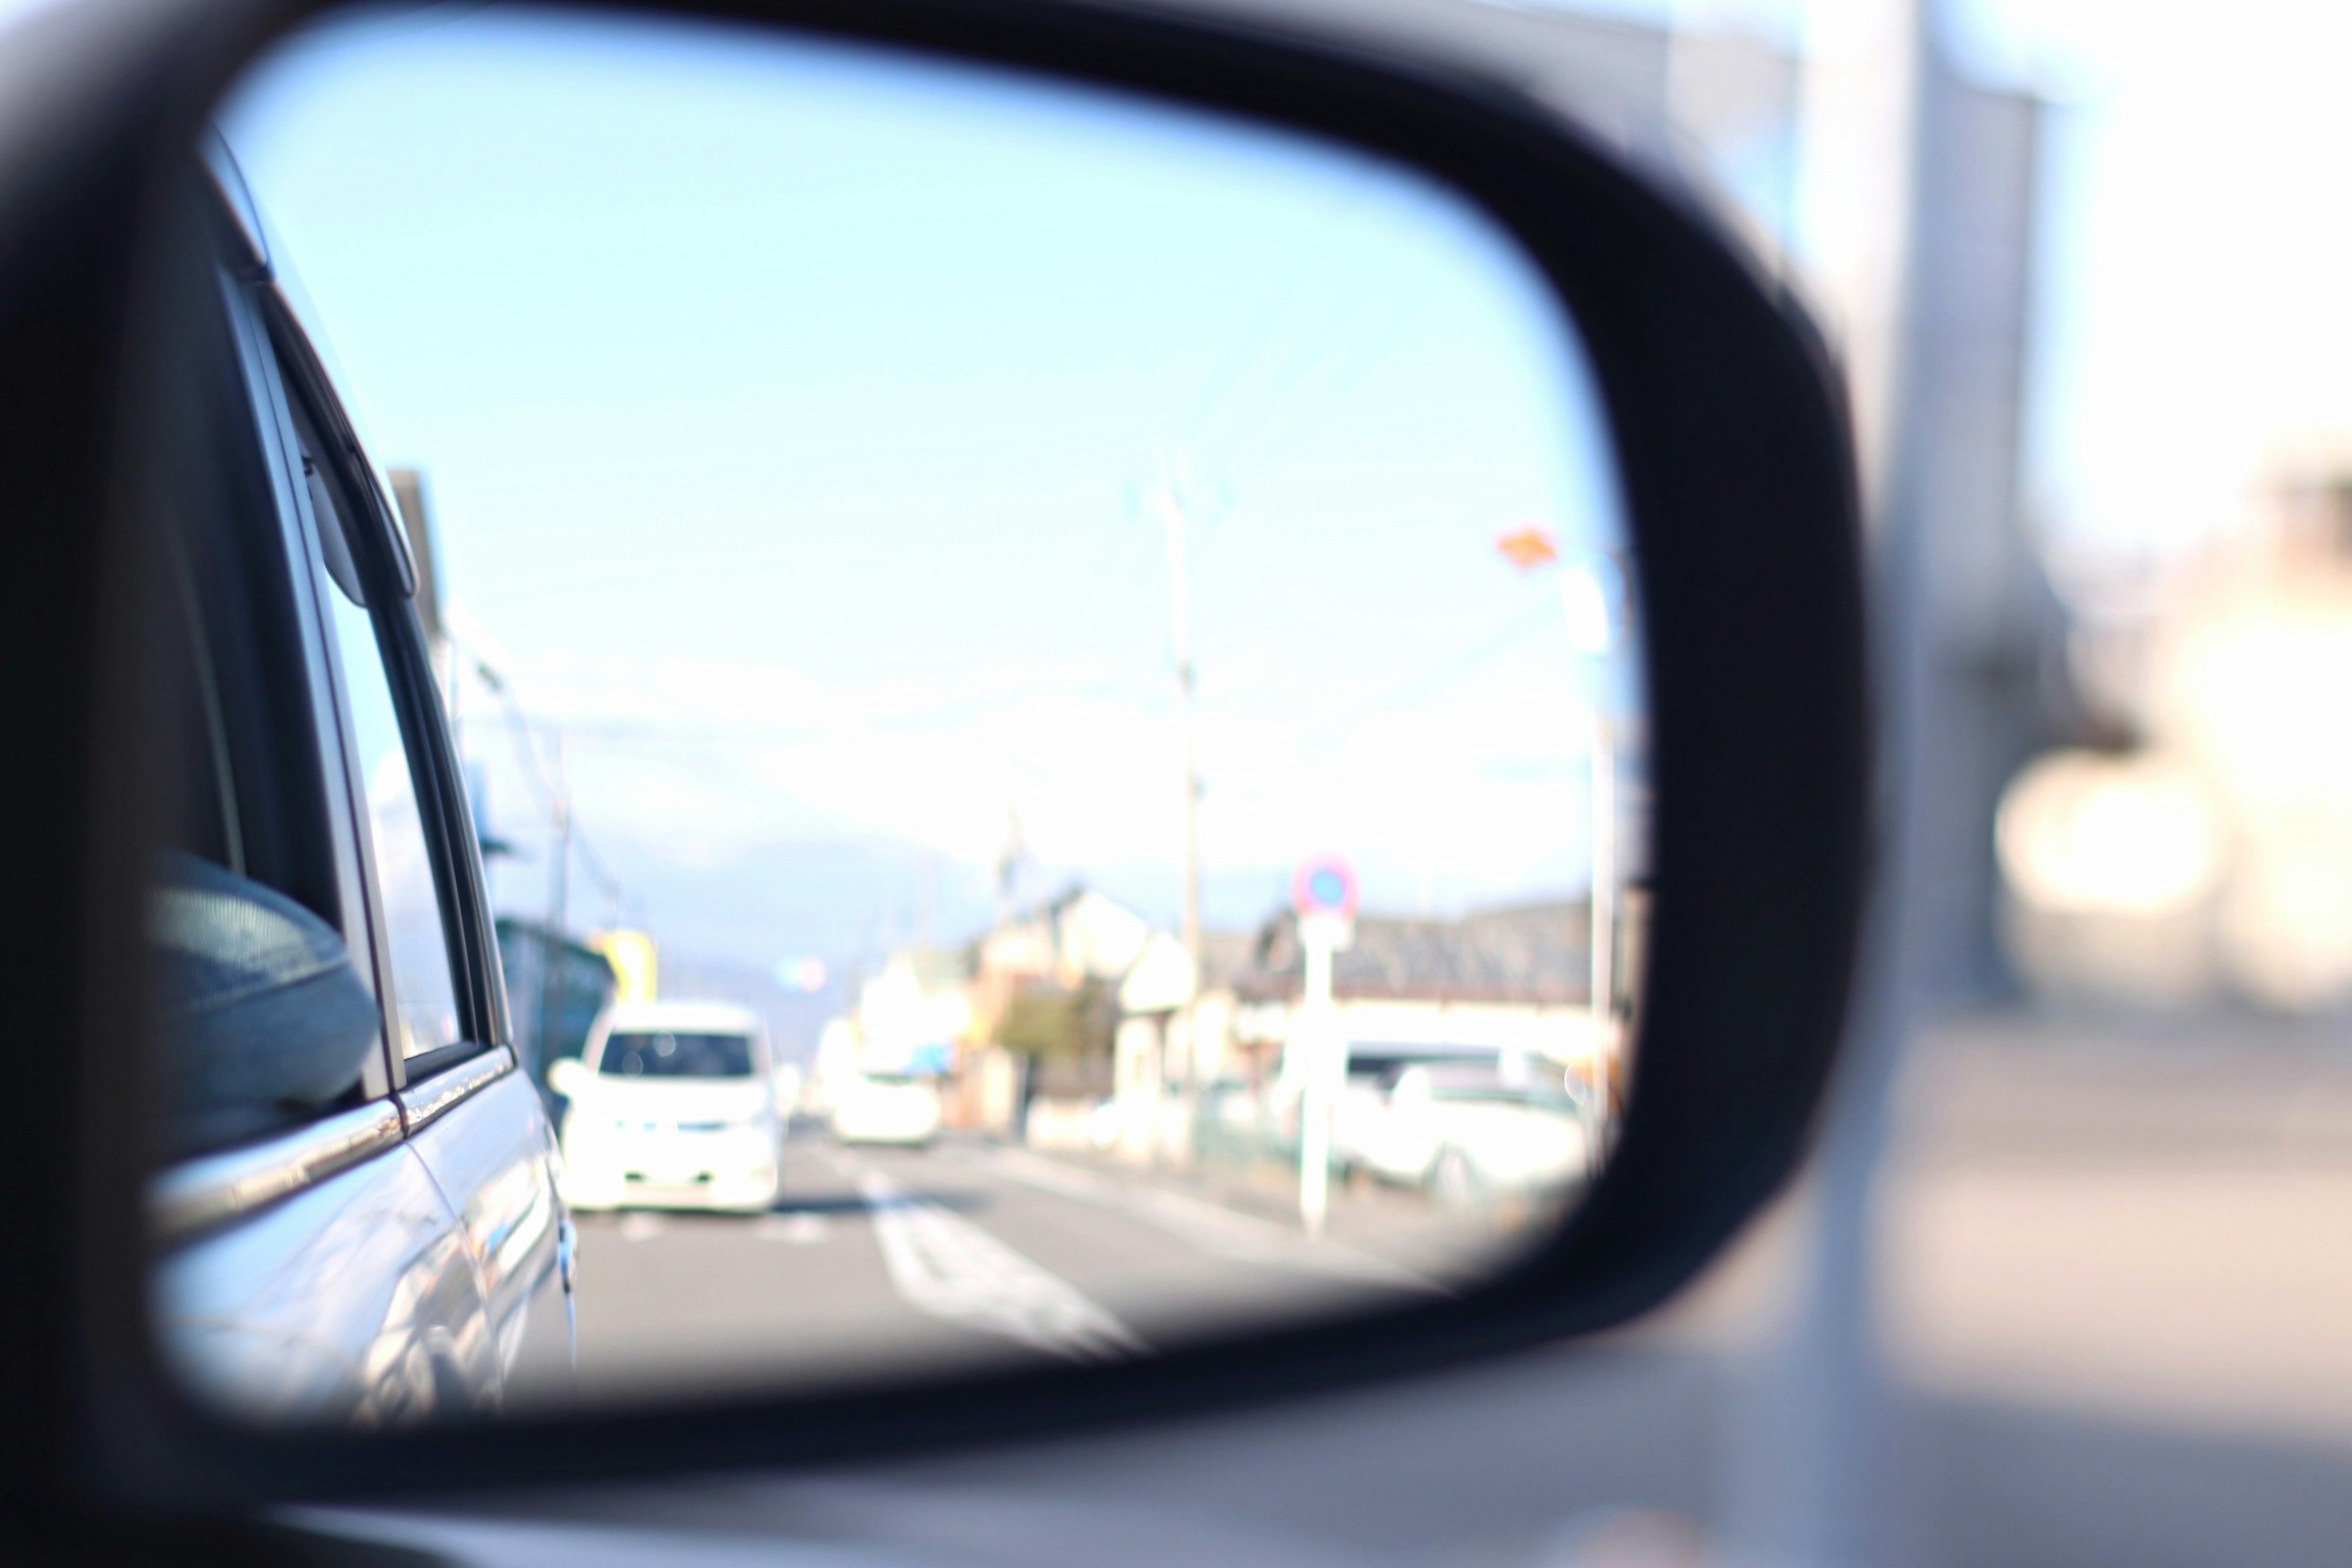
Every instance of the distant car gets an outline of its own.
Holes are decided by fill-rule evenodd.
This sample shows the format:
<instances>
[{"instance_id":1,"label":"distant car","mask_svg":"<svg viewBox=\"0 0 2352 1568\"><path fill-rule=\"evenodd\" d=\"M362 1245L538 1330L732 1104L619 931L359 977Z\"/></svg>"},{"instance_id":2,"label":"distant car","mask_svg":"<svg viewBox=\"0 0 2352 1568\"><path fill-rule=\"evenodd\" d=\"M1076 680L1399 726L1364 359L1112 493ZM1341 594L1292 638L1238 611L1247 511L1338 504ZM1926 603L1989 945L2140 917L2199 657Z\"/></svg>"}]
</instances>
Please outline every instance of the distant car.
<instances>
[{"instance_id":1,"label":"distant car","mask_svg":"<svg viewBox=\"0 0 2352 1568\"><path fill-rule=\"evenodd\" d=\"M724 1003L656 1002L614 1005L599 1016L579 1060L558 1062L551 1070L551 1085L570 1101L562 1130L562 1191L573 1208L662 1207L756 1211L770 1207L781 1194L786 1110L776 1102L774 1069L762 1026L751 1010Z\"/></svg>"},{"instance_id":2,"label":"distant car","mask_svg":"<svg viewBox=\"0 0 2352 1568\"><path fill-rule=\"evenodd\" d=\"M941 1103L933 1079L911 1075L861 1073L836 1082L831 1091L831 1128L835 1138L842 1142L926 1145L937 1136L941 1123Z\"/></svg>"},{"instance_id":3,"label":"distant car","mask_svg":"<svg viewBox=\"0 0 2352 1568\"><path fill-rule=\"evenodd\" d=\"M1511 1196L1542 1196L1564 1191L1589 1174L1592 1133L1587 1109L1555 1075L1509 1074L1490 1064L1422 1064L1401 1067L1389 1075L1380 1100L1359 1122L1353 1154L1370 1173L1387 1181L1423 1187L1441 1205L1461 1208Z\"/></svg>"}]
</instances>

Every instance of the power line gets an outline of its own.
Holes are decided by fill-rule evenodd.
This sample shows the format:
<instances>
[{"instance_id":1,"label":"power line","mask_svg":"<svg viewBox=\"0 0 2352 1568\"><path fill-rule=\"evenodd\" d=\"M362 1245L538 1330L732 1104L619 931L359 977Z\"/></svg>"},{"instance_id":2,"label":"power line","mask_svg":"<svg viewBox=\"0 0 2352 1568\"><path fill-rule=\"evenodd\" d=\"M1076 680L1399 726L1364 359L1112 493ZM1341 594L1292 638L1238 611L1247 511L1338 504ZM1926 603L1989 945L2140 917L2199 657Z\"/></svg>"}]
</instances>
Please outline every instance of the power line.
<instances>
[{"instance_id":1,"label":"power line","mask_svg":"<svg viewBox=\"0 0 2352 1568\"><path fill-rule=\"evenodd\" d=\"M1374 716L1415 710L1458 685L1557 622L1556 607L1547 599L1512 616L1469 647L1442 659L1391 688L1384 695L1340 715L1318 731L1311 743L1321 748L1336 747Z\"/></svg>"},{"instance_id":2,"label":"power line","mask_svg":"<svg viewBox=\"0 0 2352 1568\"><path fill-rule=\"evenodd\" d=\"M541 757L535 731L506 679L485 659L465 649L479 679L498 697L518 759L538 794L551 831L556 835L558 862L551 866L554 924L562 924L561 887L570 856L576 851L593 881L614 909L616 920L626 900L625 889L599 856L577 821L561 760L562 731L557 729L555 742L557 759L555 781L551 784Z\"/></svg>"}]
</instances>

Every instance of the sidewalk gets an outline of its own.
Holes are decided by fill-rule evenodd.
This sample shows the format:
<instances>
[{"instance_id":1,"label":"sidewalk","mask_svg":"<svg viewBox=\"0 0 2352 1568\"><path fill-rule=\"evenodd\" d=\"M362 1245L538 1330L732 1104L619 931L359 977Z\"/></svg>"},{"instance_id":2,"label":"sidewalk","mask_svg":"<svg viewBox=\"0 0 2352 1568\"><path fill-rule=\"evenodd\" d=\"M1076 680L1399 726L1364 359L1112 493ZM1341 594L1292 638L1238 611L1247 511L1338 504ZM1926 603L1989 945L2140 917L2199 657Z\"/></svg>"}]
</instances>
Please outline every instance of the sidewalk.
<instances>
[{"instance_id":1,"label":"sidewalk","mask_svg":"<svg viewBox=\"0 0 2352 1568\"><path fill-rule=\"evenodd\" d=\"M1330 1186L1324 1239L1455 1289L1494 1272L1519 1246L1538 1239L1543 1232L1523 1207L1478 1212L1441 1210L1422 1193L1361 1178ZM1267 1161L1249 1163L1214 1161L1191 1166L1145 1163L1107 1152L1034 1149L1007 1142L997 1146L1024 1157L1129 1188L1163 1193L1222 1209L1305 1240L1297 1206L1296 1166Z\"/></svg>"}]
</instances>

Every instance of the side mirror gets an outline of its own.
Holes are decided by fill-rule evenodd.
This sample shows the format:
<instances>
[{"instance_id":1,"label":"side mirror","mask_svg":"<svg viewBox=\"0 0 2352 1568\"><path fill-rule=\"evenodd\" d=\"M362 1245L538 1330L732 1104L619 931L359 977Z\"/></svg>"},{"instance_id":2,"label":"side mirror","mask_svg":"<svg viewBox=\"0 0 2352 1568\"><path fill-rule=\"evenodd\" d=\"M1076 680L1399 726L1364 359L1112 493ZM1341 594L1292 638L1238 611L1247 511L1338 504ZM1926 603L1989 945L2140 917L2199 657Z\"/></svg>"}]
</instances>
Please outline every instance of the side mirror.
<instances>
[{"instance_id":1,"label":"side mirror","mask_svg":"<svg viewBox=\"0 0 2352 1568\"><path fill-rule=\"evenodd\" d=\"M195 1154L272 1132L332 1104L356 1085L383 1024L375 999L361 979L339 932L295 900L250 879L185 853L163 855L151 899L148 926L156 955L156 989L165 1152L172 1158Z\"/></svg>"},{"instance_id":2,"label":"side mirror","mask_svg":"<svg viewBox=\"0 0 2352 1568\"><path fill-rule=\"evenodd\" d=\"M804 703L782 662L709 685L711 710L747 745L808 747L813 765L738 770L763 796L744 855L803 822L849 823L795 887L869 863L880 903L846 891L819 937L896 908L896 859L1004 803L968 756L1049 731L1052 760L1011 768L1059 817L1113 821L1092 853L1106 877L1203 885L1191 805L1167 814L1162 762L1191 753L1196 695L1265 786L1218 784L1222 802L1255 801L1255 838L1207 819L1212 869L1287 904L1147 918L1089 889L1024 911L952 952L908 951L859 988L856 1045L947 1038L942 985L997 1012L956 1079L908 1088L827 1054L832 1021L803 1016L840 1099L870 1100L882 1147L742 1134L752 1089L720 1074L646 1083L621 1173L677 1205L734 1210L727 1267L815 1270L823 1287L761 1297L762 1323L799 1336L593 1415L509 1398L529 1367L443 1378L446 1346L517 1344L487 1299L508 1268L477 1192L543 1194L534 1212L561 1228L546 1181L467 1167L467 1130L505 1117L543 1161L545 1129L505 1046L515 1035L467 813L464 758L437 726L407 724L445 939L357 970L330 931L273 908L314 964L252 1080L172 1063L147 1074L155 993L144 896L161 823L207 799L232 862L316 839L314 909L341 890L353 932L394 896L351 846L355 779L329 665L220 662L231 714L283 715L290 761L190 699L181 716L219 732L217 770L175 769L156 718L159 602L201 505L238 551L224 602L280 601L300 653L359 607L306 598L310 508L297 485L272 510L255 454L283 448L290 388L327 407L325 373L306 342L282 257L195 168L210 110L279 31L374 23L310 0L58 0L11 41L13 68L73 92L0 95L0 514L32 519L24 569L0 574L0 622L55 678L0 684L14 762L0 822L15 1096L35 1111L0 1142L0 1209L18 1268L0 1336L0 1518L65 1498L86 1516L840 1458L1316 1390L1614 1327L1665 1300L1795 1171L1840 1038L1862 899L1870 796L1855 478L1840 393L1820 342L1778 288L1700 217L1533 102L1486 84L1159 9L1038 1L784 7L798 33L722 0L625 0L531 13L556 42L534 58L601 61L564 101L591 128L614 124L611 61L710 74L652 83L649 111L678 118L677 170L702 170L720 84L807 153L740 161L811 182L750 192L779 237L734 271L774 297L653 343L716 342L792 400L798 445L640 442L673 476L724 445L774 470L740 476L699 554L684 521L633 513L626 532L669 591L708 597L665 623L694 630L790 626L845 674ZM1402 1266L1328 1285L1344 1050L1391 1038L1400 985L1423 1012L1506 984L1528 1037L1591 1059L1606 1166L1456 1288ZM338 1106L373 1047L389 1083L354 1097L351 1138L268 1173L251 1227L203 1237L251 1296L359 1298L411 1387L502 1402L488 1420L334 1434L224 1419L153 1354L149 1104L183 1107L204 1138L258 1139L276 1106ZM1296 1194L1286 1231L1250 1223L1299 1286L1266 1310L1157 1316L1164 1297L1121 1259L1224 1279L1234 1226L1150 1184L1177 1159L1274 1165ZM482 1050L404 1085L361 982L445 961ZM653 1284L691 1299L744 1300L701 1263L586 1226L583 1293ZM708 768L703 709L613 682L680 791ZM1045 1126L1114 1108L1119 1158L1079 1169L961 1130ZM992 1229L1037 1205L1066 1205L1101 1247L1073 1281ZM421 608L373 622L402 660L386 663L402 722L433 713ZM1408 912L1424 855L1458 851L1492 902L1442 922ZM844 117L932 211L876 199L806 106ZM915 1352L838 1380L830 1324ZM980 492L971 455L1020 457L988 519L935 499ZM760 352L737 329L823 336L840 373ZM847 1277L804 1237L863 1227L883 1266ZM649 171L646 200L666 213L667 165L541 137L550 154ZM539 977L542 1023L585 946L551 929ZM1229 1070L1264 1087L1245 1113L1206 1121L1204 1085ZM1171 192L1142 244L1088 204ZM226 1024L192 1012L160 1032L201 1062ZM298 1225L365 1245L280 1266ZM796 288L770 261L824 254L835 293ZM837 405L872 423L830 447L801 426ZM1198 692L1167 634L1224 651ZM939 157L977 146L1003 178L940 174ZM1207 427L1237 489L1176 449ZM583 1061L549 1062L545 1081L568 1098L595 1077ZM769 908L775 868L745 858L747 910ZM514 276L532 301L580 247ZM877 530L866 494L887 479L906 502ZM679 49L637 47L656 16L687 30ZM856 224L818 224L806 202L835 191ZM513 94L467 65L494 124ZM785 601L757 598L751 568L790 575ZM568 376L576 355L509 358Z\"/></svg>"},{"instance_id":3,"label":"side mirror","mask_svg":"<svg viewBox=\"0 0 2352 1568\"><path fill-rule=\"evenodd\" d=\"M554 1061L547 1069L546 1079L549 1088L564 1099L576 1100L583 1097L594 1077L581 1058L564 1058Z\"/></svg>"}]
</instances>

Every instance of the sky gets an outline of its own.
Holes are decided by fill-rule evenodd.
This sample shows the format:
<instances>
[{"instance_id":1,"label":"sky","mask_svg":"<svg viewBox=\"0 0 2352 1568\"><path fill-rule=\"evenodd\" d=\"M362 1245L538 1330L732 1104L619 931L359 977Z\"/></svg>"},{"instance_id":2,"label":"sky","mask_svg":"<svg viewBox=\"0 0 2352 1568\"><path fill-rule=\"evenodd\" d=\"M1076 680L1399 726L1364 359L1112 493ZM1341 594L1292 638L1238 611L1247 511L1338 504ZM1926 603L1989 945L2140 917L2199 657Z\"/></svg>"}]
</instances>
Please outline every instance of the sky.
<instances>
[{"instance_id":1,"label":"sky","mask_svg":"<svg viewBox=\"0 0 2352 1568\"><path fill-rule=\"evenodd\" d=\"M2029 516L2060 559L2092 565L2179 552L2240 521L2271 452L2311 432L2352 428L2352 380L2338 368L2352 362L2352 307L2340 282L2352 260L2352 209L2334 198L2346 146L2352 146L2352 96L2340 91L2340 62L2352 53L2352 8L2303 0L2242 0L2227 7L2107 0L1945 0L1939 23L1961 68L1988 84L2032 90L2046 101L2023 479ZM335 155L372 159L378 177L346 184L337 179L327 144L247 149L267 166L274 216L300 242L302 271L332 322L335 346L347 363L365 362L370 385L355 390L384 429L377 444L383 459L427 465L444 511L453 578L482 636L509 637L512 657L551 657L541 624L561 616L565 588L539 605L492 604L483 584L507 563L528 554L527 530L492 544L525 511L514 498L529 490L536 517L563 516L572 527L598 510L582 500L620 494L631 482L674 486L678 478L610 460L625 443L598 443L598 461L577 467L544 449L528 455L542 478L535 483L521 456L509 462L505 489L467 471L493 465L465 440L492 441L467 402L415 395L440 364L465 366L486 395L522 396L493 362L506 358L480 331L426 330L425 285L439 280L442 300L478 300L480 315L544 300L543 338L566 338L554 318L599 286L588 271L540 277L530 289L518 281L527 266L511 246L569 187L531 175L528 117L517 106L500 137L479 122L494 107L466 117L397 102L380 104L373 145L365 133ZM1244 338L1265 316L1250 316L1244 287L1229 291L1228 335L1218 339L1198 315L1171 319L1158 345L1172 402L1155 405L1136 384L1129 400L1088 399L1105 437L1093 460L1066 468L1070 503L1109 510L1114 489L1120 518L1133 515L1129 495L1156 472L1155 442L1173 439L1213 503L1232 493L1224 517L1202 531L1202 614L1214 601L1208 581L1237 523L1305 498L1345 509L1343 462L1320 470L1304 458L1292 458L1271 478L1252 472L1244 436L1265 423L1263 409L1313 404L1278 392L1286 378L1262 363L1241 374L1242 388L1213 399L1205 429L1193 427L1194 400L1216 376L1208 343ZM1801 47L1810 22L1826 8L1874 0L1585 0L1569 9L1597 10L1696 27L1741 26ZM1078 237L1117 247L1135 277L1195 276L1204 234L1197 222L1154 225L1158 200L1127 215L1117 238L1097 228ZM1113 559L1124 590L1094 605L1106 625L1129 624L1137 646L1165 579L1153 577L1150 526L1139 523ZM412 152L414 178L435 167L482 192L505 184L508 211L478 215L472 227L422 210L422 186L402 185L397 166ZM1381 297L1368 279L1358 293L1318 276L1298 282L1272 254L1282 247L1271 232L1264 257L1280 282L1253 281L1280 296L1291 289L1340 322L1379 316ZM1282 693L1212 658L1217 635L1205 624L1202 630L1204 726L1234 709L1224 699L1243 696L1279 706ZM968 408L955 427L970 434L976 472L960 489L956 514L976 518L1014 506L1010 480L1000 489L977 482L988 454L1010 451ZM750 167L743 158L686 179L638 159L635 166L680 209L728 195L712 189L723 170ZM696 425L722 446L733 433L724 418L697 417L697 396L719 397L720 386L682 383L671 389L678 425ZM665 222L678 244L665 255L656 240L636 265L704 263L673 209ZM594 389L583 363L608 339L592 333L564 358L566 384L584 398ZM1044 822L1024 826L1040 854L1062 855L1074 864L1097 845L1052 842L1055 828ZM739 271L708 268L695 284L723 311L727 288L741 290ZM957 843L967 865L984 831L976 805L956 834L929 833L929 838ZM407 315L384 316L382 329L358 319L361 293L379 301L408 300ZM1419 898L1424 877L1402 874L1379 879L1385 897ZM1246 906L1265 891L1258 872L1234 873L1234 907ZM1119 679L1166 684L1165 637L1155 666L1137 675L1133 663L1118 664ZM1351 407L1368 416L1379 400L1361 391L1376 375L1352 377ZM593 148L600 131L617 134L616 122L566 130L578 147ZM1572 740L1540 763L1532 749L1522 761L1529 767L1572 765ZM552 678L535 706L571 701L573 689ZM1294 310L1276 335L1289 342L1310 336ZM1106 158L1126 154L1133 140L1101 141L1089 130ZM1572 881L1577 848L1563 847L1557 872ZM625 232L603 237L616 263L628 247ZM1399 305L1409 332L1434 319ZM1074 310L1087 297L1082 290L1059 289L1056 298ZM373 243L353 244L346 236L372 224ZM1217 806L1230 802L1229 779L1210 794ZM1460 626L1486 624L1464 600ZM1290 163L1305 185L1332 183ZM769 259L788 270L796 253L790 247ZM502 802L520 808L517 785L498 792ZM523 868L509 867L499 875L520 889ZM1235 576L1268 584L1279 579L1234 568ZM1294 211L1290 226L1269 226L1296 236L1306 220ZM379 95L397 98L397 84L379 79ZM1466 533L1484 536L1492 521L1482 517ZM1066 167L1058 178L1084 181L1085 170ZM676 680L701 690L683 664ZM1015 411L989 398L993 412L1010 419ZM1450 688L1444 711L1467 700ZM1006 253L966 247L958 254L1003 256ZM1000 583L1017 574L1001 567L988 580ZM1000 757L988 764L1010 772L1018 764ZM1341 323L1328 335L1362 337ZM1260 437L1261 446L1283 447L1285 437ZM1220 858L1211 856L1212 885L1217 882ZM1072 668L1074 654L1055 659L1057 668ZM593 673L565 678L593 686ZM499 528L465 526L492 518ZM342 300L346 281L361 291ZM1346 385L1349 374L1323 372ZM614 226L628 227L616 207ZM1465 631L1464 647L1481 646ZM1402 351L1384 351L1394 366Z\"/></svg>"},{"instance_id":2,"label":"sky","mask_svg":"<svg viewBox=\"0 0 2352 1568\"><path fill-rule=\"evenodd\" d=\"M2045 102L2023 478L2028 511L2071 587L2122 568L2173 558L2248 519L2250 493L2282 447L2352 426L2352 302L2341 282L2352 264L2352 210L2336 197L2352 136L2352 97L2342 90L2343 62L2352 57L2352 8L2326 0L1944 0L1933 8L1948 51L1963 73L1986 85L2032 92ZM1760 35L1798 49L1827 15L1885 0L1580 0L1560 8Z\"/></svg>"},{"instance_id":3,"label":"sky","mask_svg":"<svg viewBox=\"0 0 2352 1568\"><path fill-rule=\"evenodd\" d=\"M2352 99L2342 90L2342 64L2352 56L2352 9L2310 0L2241 0L2225 7L2093 0L1972 0L1954 30L1974 68L2034 87L2055 104L2042 205L2045 249L2028 480L2045 525L2061 544L2097 553L2173 552L2246 520L2250 492L2282 447L2320 432L2352 430L2352 211L2338 197L2352 135Z\"/></svg>"},{"instance_id":4,"label":"sky","mask_svg":"<svg viewBox=\"0 0 2352 1568\"><path fill-rule=\"evenodd\" d=\"M1180 513L1198 690L1204 887L1212 925L1248 928L1278 904L1289 868L1318 853L1353 859L1371 909L1444 910L1580 892L1588 874L1591 692L1604 691L1638 779L1640 674L1629 644L1598 665L1571 648L1555 574L1515 571L1494 541L1532 523L1611 579L1623 529L1603 428L1573 335L1510 242L1455 197L1391 167L1286 136L1034 81L776 38L457 7L341 26L282 51L221 116L376 461L425 470L451 625L519 704L527 737L478 678L456 693L461 748L481 772L489 826L530 857L494 869L499 901L534 911L546 900L543 781L562 779L614 900L575 867L574 924L622 918L698 951L752 963L808 952L849 966L908 940L963 941L989 917L994 862L1017 832L1024 899L1083 877L1166 922L1178 909L1181 796L1168 512Z\"/></svg>"}]
</instances>

